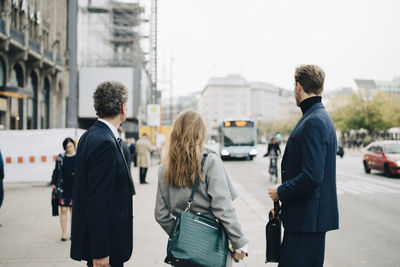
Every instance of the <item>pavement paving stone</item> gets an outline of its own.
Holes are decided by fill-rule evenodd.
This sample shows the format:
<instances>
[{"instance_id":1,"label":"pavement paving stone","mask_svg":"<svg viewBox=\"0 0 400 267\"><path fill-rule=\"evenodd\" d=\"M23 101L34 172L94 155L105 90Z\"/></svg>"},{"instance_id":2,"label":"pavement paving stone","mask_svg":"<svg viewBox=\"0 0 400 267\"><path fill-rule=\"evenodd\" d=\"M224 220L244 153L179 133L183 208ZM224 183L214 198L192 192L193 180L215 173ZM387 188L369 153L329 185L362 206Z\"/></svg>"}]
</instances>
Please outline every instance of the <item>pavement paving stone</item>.
<instances>
[{"instance_id":1,"label":"pavement paving stone","mask_svg":"<svg viewBox=\"0 0 400 267\"><path fill-rule=\"evenodd\" d=\"M59 217L51 217L50 188L41 183L25 183L15 184L5 183L5 200L0 213L0 222L4 225L0 229L0 267L26 267L39 266L43 267L86 266L85 262L77 262L69 259L70 242L63 242L59 240L61 235ZM158 166L152 166L148 172L148 178L149 184L144 185L138 184L138 168L132 169L137 193L134 199L134 251L132 257L124 266L131 267L163 267L170 266L163 262L166 252L167 236L154 219L154 207L156 192ZM260 204L251 195L238 185L238 191L239 197L233 202L244 231L250 242L249 249L249 257L239 263L233 265L239 267L245 266L254 267L262 266L273 267L277 264L265 264L265 220L267 211L271 208L266 204ZM233 185L237 185L233 179Z\"/></svg>"}]
</instances>

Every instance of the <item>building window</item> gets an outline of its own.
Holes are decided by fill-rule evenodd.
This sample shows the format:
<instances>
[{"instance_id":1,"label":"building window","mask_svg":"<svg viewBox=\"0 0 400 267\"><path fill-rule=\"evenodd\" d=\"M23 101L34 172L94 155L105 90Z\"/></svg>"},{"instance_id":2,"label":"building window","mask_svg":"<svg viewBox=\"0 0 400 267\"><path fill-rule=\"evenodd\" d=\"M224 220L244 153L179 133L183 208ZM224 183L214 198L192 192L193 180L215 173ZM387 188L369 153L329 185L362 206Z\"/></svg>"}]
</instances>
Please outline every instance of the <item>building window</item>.
<instances>
[{"instance_id":1,"label":"building window","mask_svg":"<svg viewBox=\"0 0 400 267\"><path fill-rule=\"evenodd\" d=\"M28 98L27 101L27 129L37 129L37 121L38 101L38 82L36 74L32 71L29 78L28 85L28 89L33 92L33 98Z\"/></svg>"},{"instance_id":2,"label":"building window","mask_svg":"<svg viewBox=\"0 0 400 267\"><path fill-rule=\"evenodd\" d=\"M44 129L48 129L49 127L49 118L50 98L50 83L47 77L44 80L44 84L41 93L41 99L40 103L41 115L41 128Z\"/></svg>"},{"instance_id":3,"label":"building window","mask_svg":"<svg viewBox=\"0 0 400 267\"><path fill-rule=\"evenodd\" d=\"M2 58L0 56L0 86L5 86L5 80L6 82L5 76L6 78L6 71L5 73L6 67L5 69L5 64ZM6 112L7 108L1 108L0 106L0 129L1 129L5 127L6 117ZM0 97L0 101L5 102L5 99L1 99ZM3 2L2 4L4 4Z\"/></svg>"},{"instance_id":4,"label":"building window","mask_svg":"<svg viewBox=\"0 0 400 267\"><path fill-rule=\"evenodd\" d=\"M23 127L23 99L18 99L13 97L9 100L11 101L10 114L10 129L22 129ZM24 86L23 70L19 64L15 64L11 72L10 86L18 87L23 88Z\"/></svg>"},{"instance_id":5,"label":"building window","mask_svg":"<svg viewBox=\"0 0 400 267\"><path fill-rule=\"evenodd\" d=\"M6 78L5 80L6 76L6 71L5 64L2 58L0 58L0 86L4 86L5 84Z\"/></svg>"}]
</instances>

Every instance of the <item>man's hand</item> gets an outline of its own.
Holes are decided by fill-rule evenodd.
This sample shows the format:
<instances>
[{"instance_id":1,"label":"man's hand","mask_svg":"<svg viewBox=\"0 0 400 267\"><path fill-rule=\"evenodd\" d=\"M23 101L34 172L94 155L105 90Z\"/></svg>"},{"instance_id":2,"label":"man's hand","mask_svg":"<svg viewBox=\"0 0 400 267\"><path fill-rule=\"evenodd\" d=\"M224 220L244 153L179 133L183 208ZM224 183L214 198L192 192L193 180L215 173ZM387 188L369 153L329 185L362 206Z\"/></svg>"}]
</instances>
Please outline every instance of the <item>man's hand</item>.
<instances>
[{"instance_id":1,"label":"man's hand","mask_svg":"<svg viewBox=\"0 0 400 267\"><path fill-rule=\"evenodd\" d=\"M273 201L278 201L279 199L278 192L277 188L278 190L278 186L273 186L268 188L268 193L270 197Z\"/></svg>"},{"instance_id":2,"label":"man's hand","mask_svg":"<svg viewBox=\"0 0 400 267\"><path fill-rule=\"evenodd\" d=\"M107 267L111 266L109 264L109 256L101 259L93 259L93 267Z\"/></svg>"}]
</instances>

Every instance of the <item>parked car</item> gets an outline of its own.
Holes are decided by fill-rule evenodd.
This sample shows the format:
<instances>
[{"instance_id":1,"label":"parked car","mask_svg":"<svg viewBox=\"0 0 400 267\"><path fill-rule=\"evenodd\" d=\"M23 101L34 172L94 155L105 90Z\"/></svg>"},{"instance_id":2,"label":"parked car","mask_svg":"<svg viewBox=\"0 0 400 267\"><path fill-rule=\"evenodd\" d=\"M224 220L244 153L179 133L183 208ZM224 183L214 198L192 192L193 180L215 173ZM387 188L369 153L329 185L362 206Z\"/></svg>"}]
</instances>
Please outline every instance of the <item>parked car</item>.
<instances>
[{"instance_id":1,"label":"parked car","mask_svg":"<svg viewBox=\"0 0 400 267\"><path fill-rule=\"evenodd\" d=\"M339 155L342 159L344 155L343 143L339 141L338 140L337 147L337 155Z\"/></svg>"},{"instance_id":2,"label":"parked car","mask_svg":"<svg viewBox=\"0 0 400 267\"><path fill-rule=\"evenodd\" d=\"M363 157L363 163L364 169L366 173L370 173L371 169L379 170L384 172L386 176L391 177L395 175L400 174L400 141L377 141L373 142L366 147Z\"/></svg>"}]
</instances>

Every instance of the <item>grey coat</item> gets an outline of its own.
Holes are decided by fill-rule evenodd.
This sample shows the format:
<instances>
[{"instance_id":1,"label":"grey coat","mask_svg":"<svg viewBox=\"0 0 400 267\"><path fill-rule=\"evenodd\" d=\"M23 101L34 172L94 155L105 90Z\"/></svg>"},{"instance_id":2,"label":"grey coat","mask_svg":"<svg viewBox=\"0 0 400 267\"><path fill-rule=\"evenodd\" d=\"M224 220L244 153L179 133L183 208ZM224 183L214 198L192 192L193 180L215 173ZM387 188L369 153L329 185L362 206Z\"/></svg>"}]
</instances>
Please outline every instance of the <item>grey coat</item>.
<instances>
[{"instance_id":1,"label":"grey coat","mask_svg":"<svg viewBox=\"0 0 400 267\"><path fill-rule=\"evenodd\" d=\"M231 244L234 249L242 248L248 241L244 236L234 208L232 202L237 196L236 192L233 187L221 160L215 152L208 151L209 154L204 164L202 178L193 200L191 207L191 211L195 212L199 212L203 214L213 214L223 225ZM164 174L166 163L160 166L158 174L158 185L155 210L155 219L161 226L168 235L172 232L174 225L176 216L185 209L186 205L191 193L192 188L184 188L168 187L164 180Z\"/></svg>"}]
</instances>

